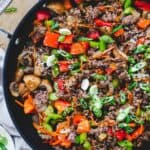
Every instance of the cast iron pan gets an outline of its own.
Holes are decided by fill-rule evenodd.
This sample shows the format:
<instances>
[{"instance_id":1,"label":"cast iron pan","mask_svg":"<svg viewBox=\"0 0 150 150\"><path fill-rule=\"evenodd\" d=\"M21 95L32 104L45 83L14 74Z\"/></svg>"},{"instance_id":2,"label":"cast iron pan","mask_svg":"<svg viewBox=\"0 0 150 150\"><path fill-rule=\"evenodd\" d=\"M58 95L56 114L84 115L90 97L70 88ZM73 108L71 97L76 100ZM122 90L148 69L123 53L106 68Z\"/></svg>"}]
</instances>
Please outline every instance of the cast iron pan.
<instances>
[{"instance_id":1,"label":"cast iron pan","mask_svg":"<svg viewBox=\"0 0 150 150\"><path fill-rule=\"evenodd\" d=\"M11 38L7 51L5 58L3 74L3 81L4 93L6 102L8 109L8 110L15 125L21 135L25 140L32 148L34 150L52 150L52 148L47 144L43 143L41 139L34 128L33 129L32 123L31 116L24 115L22 109L15 104L14 99L11 95L9 91L9 85L12 80L13 82L14 74L16 69L17 59L18 56L21 52L24 46L29 39L28 40L28 35L32 30L32 22L35 16L35 12L40 9L44 9L42 5L48 2L48 0L42 0L34 6L27 14L23 19L19 25ZM149 150L150 148L150 142L148 143L144 143L142 148L139 149L145 150ZM51 1L53 0L49 0Z\"/></svg>"}]
</instances>

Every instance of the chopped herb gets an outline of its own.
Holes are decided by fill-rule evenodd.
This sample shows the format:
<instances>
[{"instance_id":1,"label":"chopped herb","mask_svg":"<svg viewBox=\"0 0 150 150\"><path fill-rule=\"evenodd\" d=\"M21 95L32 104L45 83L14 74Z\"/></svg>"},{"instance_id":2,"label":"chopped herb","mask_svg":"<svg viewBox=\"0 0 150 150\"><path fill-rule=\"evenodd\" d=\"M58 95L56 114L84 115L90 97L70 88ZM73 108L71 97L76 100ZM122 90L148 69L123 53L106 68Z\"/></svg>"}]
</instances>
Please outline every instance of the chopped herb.
<instances>
[{"instance_id":1,"label":"chopped herb","mask_svg":"<svg viewBox=\"0 0 150 150\"><path fill-rule=\"evenodd\" d=\"M17 10L18 9L14 7L11 7L7 8L3 11L6 13L15 13Z\"/></svg>"},{"instance_id":2,"label":"chopped herb","mask_svg":"<svg viewBox=\"0 0 150 150\"><path fill-rule=\"evenodd\" d=\"M84 42L92 41L93 39L85 37L80 37L76 40Z\"/></svg>"},{"instance_id":3,"label":"chopped herb","mask_svg":"<svg viewBox=\"0 0 150 150\"><path fill-rule=\"evenodd\" d=\"M102 81L107 80L107 76L106 75L102 75L95 73L93 75L92 73L92 78L96 80L104 80Z\"/></svg>"}]
</instances>

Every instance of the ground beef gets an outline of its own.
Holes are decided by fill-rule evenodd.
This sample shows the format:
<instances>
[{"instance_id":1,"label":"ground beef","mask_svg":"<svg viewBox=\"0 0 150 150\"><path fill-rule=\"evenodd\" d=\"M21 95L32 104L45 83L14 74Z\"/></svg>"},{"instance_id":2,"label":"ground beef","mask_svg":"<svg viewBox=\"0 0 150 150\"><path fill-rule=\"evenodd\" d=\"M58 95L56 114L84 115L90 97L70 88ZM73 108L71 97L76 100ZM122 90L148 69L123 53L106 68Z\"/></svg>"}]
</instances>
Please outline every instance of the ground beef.
<instances>
[{"instance_id":1,"label":"ground beef","mask_svg":"<svg viewBox=\"0 0 150 150\"><path fill-rule=\"evenodd\" d=\"M34 92L34 102L36 106L36 110L39 112L43 112L47 107L48 97L48 93L46 92L48 91L38 90Z\"/></svg>"}]
</instances>

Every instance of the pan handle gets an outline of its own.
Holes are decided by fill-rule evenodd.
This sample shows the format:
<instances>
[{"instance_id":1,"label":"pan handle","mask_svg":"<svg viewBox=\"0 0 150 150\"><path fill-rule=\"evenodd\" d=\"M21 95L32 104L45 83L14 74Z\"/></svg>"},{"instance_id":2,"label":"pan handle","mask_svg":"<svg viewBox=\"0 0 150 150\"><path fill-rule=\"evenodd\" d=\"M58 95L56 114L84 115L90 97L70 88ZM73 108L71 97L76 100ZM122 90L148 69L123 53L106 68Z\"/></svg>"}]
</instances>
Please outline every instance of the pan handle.
<instances>
[{"instance_id":1,"label":"pan handle","mask_svg":"<svg viewBox=\"0 0 150 150\"><path fill-rule=\"evenodd\" d=\"M1 28L0 29L0 34L4 35L5 36L10 39L11 39L12 35L12 34Z\"/></svg>"}]
</instances>

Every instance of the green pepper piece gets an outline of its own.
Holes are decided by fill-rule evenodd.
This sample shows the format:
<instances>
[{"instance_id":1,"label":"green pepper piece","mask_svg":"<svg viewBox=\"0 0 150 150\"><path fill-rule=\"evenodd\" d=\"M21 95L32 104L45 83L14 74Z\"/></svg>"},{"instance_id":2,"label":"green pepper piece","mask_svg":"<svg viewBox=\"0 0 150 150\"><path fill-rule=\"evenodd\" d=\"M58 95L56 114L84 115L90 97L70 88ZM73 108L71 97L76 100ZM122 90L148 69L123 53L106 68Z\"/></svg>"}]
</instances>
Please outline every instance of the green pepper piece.
<instances>
[{"instance_id":1,"label":"green pepper piece","mask_svg":"<svg viewBox=\"0 0 150 150\"><path fill-rule=\"evenodd\" d=\"M94 41L90 41L90 47L95 48L99 49L97 48L99 48L99 42Z\"/></svg>"},{"instance_id":2,"label":"green pepper piece","mask_svg":"<svg viewBox=\"0 0 150 150\"><path fill-rule=\"evenodd\" d=\"M137 46L137 47L134 51L135 54L144 53L146 50L147 46L145 45L141 45Z\"/></svg>"},{"instance_id":3,"label":"green pepper piece","mask_svg":"<svg viewBox=\"0 0 150 150\"><path fill-rule=\"evenodd\" d=\"M106 75L102 75L95 73L93 75L92 73L92 78L94 78L96 80L103 80L101 81L107 80L107 76Z\"/></svg>"},{"instance_id":4,"label":"green pepper piece","mask_svg":"<svg viewBox=\"0 0 150 150\"><path fill-rule=\"evenodd\" d=\"M57 77L58 76L60 72L59 73L59 69L58 65L54 65L52 68L52 73L53 77Z\"/></svg>"},{"instance_id":5,"label":"green pepper piece","mask_svg":"<svg viewBox=\"0 0 150 150\"><path fill-rule=\"evenodd\" d=\"M129 84L128 89L131 91L132 90L138 85L137 82L133 82Z\"/></svg>"},{"instance_id":6,"label":"green pepper piece","mask_svg":"<svg viewBox=\"0 0 150 150\"><path fill-rule=\"evenodd\" d=\"M86 150L91 150L91 145L89 141L87 141L83 144L83 148Z\"/></svg>"},{"instance_id":7,"label":"green pepper piece","mask_svg":"<svg viewBox=\"0 0 150 150\"><path fill-rule=\"evenodd\" d=\"M119 25L115 27L112 31L112 33L114 33L123 28L123 26L121 25Z\"/></svg>"},{"instance_id":8,"label":"green pepper piece","mask_svg":"<svg viewBox=\"0 0 150 150\"><path fill-rule=\"evenodd\" d=\"M52 132L53 130L52 126L47 123L43 123L43 127L49 131Z\"/></svg>"},{"instance_id":9,"label":"green pepper piece","mask_svg":"<svg viewBox=\"0 0 150 150\"><path fill-rule=\"evenodd\" d=\"M125 0L124 5L124 9L129 8L127 7L131 7L132 3L132 0Z\"/></svg>"},{"instance_id":10,"label":"green pepper piece","mask_svg":"<svg viewBox=\"0 0 150 150\"><path fill-rule=\"evenodd\" d=\"M93 40L93 39L85 37L80 37L76 40L83 42L88 42Z\"/></svg>"},{"instance_id":11,"label":"green pepper piece","mask_svg":"<svg viewBox=\"0 0 150 150\"><path fill-rule=\"evenodd\" d=\"M80 144L83 144L87 139L87 133L81 133L80 136Z\"/></svg>"},{"instance_id":12,"label":"green pepper piece","mask_svg":"<svg viewBox=\"0 0 150 150\"><path fill-rule=\"evenodd\" d=\"M54 112L54 109L50 104L45 111L44 114L47 116L50 114Z\"/></svg>"},{"instance_id":13,"label":"green pepper piece","mask_svg":"<svg viewBox=\"0 0 150 150\"><path fill-rule=\"evenodd\" d=\"M57 93L49 93L49 100L53 101L58 100L58 98L56 94Z\"/></svg>"},{"instance_id":14,"label":"green pepper piece","mask_svg":"<svg viewBox=\"0 0 150 150\"><path fill-rule=\"evenodd\" d=\"M57 53L62 56L68 60L72 59L72 55L69 53L63 50L58 50Z\"/></svg>"},{"instance_id":15,"label":"green pepper piece","mask_svg":"<svg viewBox=\"0 0 150 150\"><path fill-rule=\"evenodd\" d=\"M11 7L7 8L3 11L6 13L14 13L18 10L17 9L16 7Z\"/></svg>"},{"instance_id":16,"label":"green pepper piece","mask_svg":"<svg viewBox=\"0 0 150 150\"><path fill-rule=\"evenodd\" d=\"M103 52L106 48L106 43L102 40L100 40L99 45L100 52L101 50Z\"/></svg>"},{"instance_id":17,"label":"green pepper piece","mask_svg":"<svg viewBox=\"0 0 150 150\"><path fill-rule=\"evenodd\" d=\"M48 27L52 26L54 23L54 21L52 20L46 20L44 23L45 26Z\"/></svg>"},{"instance_id":18,"label":"green pepper piece","mask_svg":"<svg viewBox=\"0 0 150 150\"><path fill-rule=\"evenodd\" d=\"M132 14L135 10L133 7L129 7L125 9L123 13L126 15Z\"/></svg>"},{"instance_id":19,"label":"green pepper piece","mask_svg":"<svg viewBox=\"0 0 150 150\"><path fill-rule=\"evenodd\" d=\"M58 28L59 27L59 23L57 22L53 22L51 26L51 30L54 30Z\"/></svg>"},{"instance_id":20,"label":"green pepper piece","mask_svg":"<svg viewBox=\"0 0 150 150\"><path fill-rule=\"evenodd\" d=\"M115 103L114 97L112 96L106 96L102 98L101 99L101 100L104 105L108 105L109 104L114 105Z\"/></svg>"},{"instance_id":21,"label":"green pepper piece","mask_svg":"<svg viewBox=\"0 0 150 150\"><path fill-rule=\"evenodd\" d=\"M63 118L62 117L62 116L58 114L54 113L52 113L48 115L45 120L45 123L48 123L52 121L56 121Z\"/></svg>"},{"instance_id":22,"label":"green pepper piece","mask_svg":"<svg viewBox=\"0 0 150 150\"><path fill-rule=\"evenodd\" d=\"M67 108L62 112L62 116L65 117L70 114L74 111L73 107L69 107Z\"/></svg>"},{"instance_id":23,"label":"green pepper piece","mask_svg":"<svg viewBox=\"0 0 150 150\"><path fill-rule=\"evenodd\" d=\"M130 56L128 58L128 62L131 64L135 64L136 62L134 58Z\"/></svg>"},{"instance_id":24,"label":"green pepper piece","mask_svg":"<svg viewBox=\"0 0 150 150\"><path fill-rule=\"evenodd\" d=\"M128 141L129 140L125 140L123 141L119 141L118 144L120 146L126 150L132 150L133 149L133 145L132 142Z\"/></svg>"},{"instance_id":25,"label":"green pepper piece","mask_svg":"<svg viewBox=\"0 0 150 150\"><path fill-rule=\"evenodd\" d=\"M88 59L86 55L80 55L79 58L81 62L81 63L86 62L87 62Z\"/></svg>"}]
</instances>

